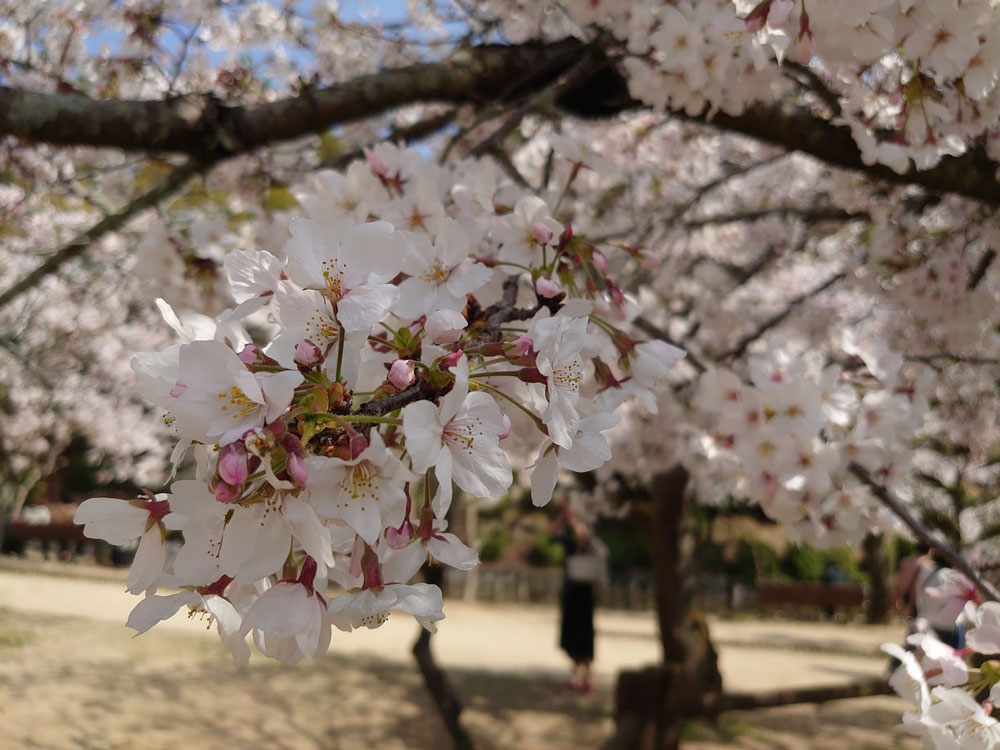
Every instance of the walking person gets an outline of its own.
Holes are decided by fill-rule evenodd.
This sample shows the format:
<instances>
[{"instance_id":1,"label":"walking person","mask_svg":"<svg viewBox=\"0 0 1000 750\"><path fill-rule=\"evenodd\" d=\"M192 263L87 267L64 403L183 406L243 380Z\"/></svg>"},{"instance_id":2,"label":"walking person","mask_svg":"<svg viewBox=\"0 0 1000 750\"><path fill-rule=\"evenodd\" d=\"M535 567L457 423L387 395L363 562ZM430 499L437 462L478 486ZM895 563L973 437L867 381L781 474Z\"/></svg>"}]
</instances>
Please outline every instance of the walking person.
<instances>
[{"instance_id":1,"label":"walking person","mask_svg":"<svg viewBox=\"0 0 1000 750\"><path fill-rule=\"evenodd\" d=\"M591 671L594 654L594 622L595 588L606 584L607 572L607 550L592 528L574 512L568 500L564 498L560 512L553 524L552 530L556 540L564 546L566 552L564 581L560 597L561 613L559 644L573 662L569 688L583 692L591 692L594 688Z\"/></svg>"}]
</instances>

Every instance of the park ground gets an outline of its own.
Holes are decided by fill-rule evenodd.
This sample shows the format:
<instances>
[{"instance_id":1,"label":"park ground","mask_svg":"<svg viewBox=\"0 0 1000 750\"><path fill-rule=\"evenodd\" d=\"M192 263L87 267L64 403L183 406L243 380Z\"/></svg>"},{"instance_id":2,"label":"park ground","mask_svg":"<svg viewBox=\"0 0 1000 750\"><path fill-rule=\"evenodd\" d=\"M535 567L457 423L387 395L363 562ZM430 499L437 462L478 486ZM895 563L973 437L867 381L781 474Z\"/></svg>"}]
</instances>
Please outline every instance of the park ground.
<instances>
[{"instance_id":1,"label":"park ground","mask_svg":"<svg viewBox=\"0 0 1000 750\"><path fill-rule=\"evenodd\" d=\"M412 619L396 614L380 630L335 634L329 655L310 665L285 666L256 656L244 673L236 670L223 646L205 624L179 615L137 639L122 625L135 599L124 592L124 572L79 565L4 562L0 571L0 748L124 750L223 749L273 750L444 749L449 745L408 651L417 629ZM584 697L564 688L568 664L555 646L558 613L551 607L448 602L433 651L467 702L463 719L483 750L570 750L599 747L612 730L613 679L619 669L646 665L658 659L658 647L651 613L600 611L597 620L597 691ZM874 627L767 620L711 621L727 690L744 691L836 684L885 673L886 659L876 651L881 642L901 639L901 626ZM917 748L916 740L893 733L906 704L890 696L724 715L717 724L694 723L685 727L686 750L815 750Z\"/></svg>"}]
</instances>

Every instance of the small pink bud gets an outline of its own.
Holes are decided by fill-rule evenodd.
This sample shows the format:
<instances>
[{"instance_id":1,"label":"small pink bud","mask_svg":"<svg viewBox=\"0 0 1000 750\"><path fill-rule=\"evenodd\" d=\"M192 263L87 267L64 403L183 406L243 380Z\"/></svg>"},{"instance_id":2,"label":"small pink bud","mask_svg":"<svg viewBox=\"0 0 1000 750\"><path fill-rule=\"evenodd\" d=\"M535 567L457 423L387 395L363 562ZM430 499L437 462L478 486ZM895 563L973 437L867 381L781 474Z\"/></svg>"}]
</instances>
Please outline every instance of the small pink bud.
<instances>
[{"instance_id":1,"label":"small pink bud","mask_svg":"<svg viewBox=\"0 0 1000 750\"><path fill-rule=\"evenodd\" d=\"M246 365L255 364L259 361L261 354L260 348L254 344L247 343L237 356Z\"/></svg>"},{"instance_id":2,"label":"small pink bud","mask_svg":"<svg viewBox=\"0 0 1000 750\"><path fill-rule=\"evenodd\" d=\"M290 453L288 456L287 467L288 473L295 485L299 487L306 487L308 472L303 457L297 453Z\"/></svg>"},{"instance_id":3,"label":"small pink bud","mask_svg":"<svg viewBox=\"0 0 1000 750\"><path fill-rule=\"evenodd\" d=\"M314 367L323 361L323 356L321 350L310 339L304 339L296 345L294 359L295 364L301 367L308 368Z\"/></svg>"},{"instance_id":4,"label":"small pink bud","mask_svg":"<svg viewBox=\"0 0 1000 750\"><path fill-rule=\"evenodd\" d=\"M644 249L638 252L639 263L641 267L647 270L656 270L661 264L661 259L652 250Z\"/></svg>"},{"instance_id":5,"label":"small pink bud","mask_svg":"<svg viewBox=\"0 0 1000 750\"><path fill-rule=\"evenodd\" d=\"M804 65L808 64L815 54L816 49L812 34L807 33L799 36L792 50L791 57L799 63Z\"/></svg>"},{"instance_id":6,"label":"small pink bud","mask_svg":"<svg viewBox=\"0 0 1000 750\"><path fill-rule=\"evenodd\" d=\"M510 435L512 428L512 424L510 419L506 413L501 413L502 419L503 430L499 437L500 441L506 438Z\"/></svg>"},{"instance_id":7,"label":"small pink bud","mask_svg":"<svg viewBox=\"0 0 1000 750\"><path fill-rule=\"evenodd\" d=\"M275 440L283 440L288 432L288 427L284 422L276 421L266 425L265 429L271 433Z\"/></svg>"},{"instance_id":8,"label":"small pink bud","mask_svg":"<svg viewBox=\"0 0 1000 750\"><path fill-rule=\"evenodd\" d=\"M530 226L531 235L535 242L542 244L546 244L553 238L553 231L542 222L533 222Z\"/></svg>"},{"instance_id":9,"label":"small pink bud","mask_svg":"<svg viewBox=\"0 0 1000 750\"><path fill-rule=\"evenodd\" d=\"M560 294L562 290L558 283L551 279L546 277L539 277L536 281L535 285L536 293L543 298L553 298Z\"/></svg>"},{"instance_id":10,"label":"small pink bud","mask_svg":"<svg viewBox=\"0 0 1000 750\"><path fill-rule=\"evenodd\" d=\"M569 244L573 237L574 233L571 225L567 225L560 235L557 249L561 251Z\"/></svg>"},{"instance_id":11,"label":"small pink bud","mask_svg":"<svg viewBox=\"0 0 1000 750\"><path fill-rule=\"evenodd\" d=\"M402 391L415 381L413 360L405 359L396 359L391 366L387 378L388 381L399 390Z\"/></svg>"},{"instance_id":12,"label":"small pink bud","mask_svg":"<svg viewBox=\"0 0 1000 750\"><path fill-rule=\"evenodd\" d=\"M216 500L222 503L231 503L239 500L241 493L239 488L228 484L220 479L213 479L209 485L210 490L213 494Z\"/></svg>"},{"instance_id":13,"label":"small pink bud","mask_svg":"<svg viewBox=\"0 0 1000 750\"><path fill-rule=\"evenodd\" d=\"M456 366L462 355L463 351L460 349L443 358L443 367L447 369Z\"/></svg>"},{"instance_id":14,"label":"small pink bud","mask_svg":"<svg viewBox=\"0 0 1000 750\"><path fill-rule=\"evenodd\" d=\"M351 461L359 457L367 448L369 444L366 438L359 433L350 434L349 442Z\"/></svg>"},{"instance_id":15,"label":"small pink bud","mask_svg":"<svg viewBox=\"0 0 1000 750\"><path fill-rule=\"evenodd\" d=\"M412 524L408 518L403 521L399 528L390 527L386 531L386 540L391 549L400 549L406 546L413 537L414 531Z\"/></svg>"},{"instance_id":16,"label":"small pink bud","mask_svg":"<svg viewBox=\"0 0 1000 750\"><path fill-rule=\"evenodd\" d=\"M436 344L446 344L453 343L459 339L467 325L465 317L457 311L441 309L431 313L427 318L424 325L425 334Z\"/></svg>"},{"instance_id":17,"label":"small pink bud","mask_svg":"<svg viewBox=\"0 0 1000 750\"><path fill-rule=\"evenodd\" d=\"M529 355L533 350L533 340L527 334L521 333L515 339L508 353L515 358L520 358Z\"/></svg>"},{"instance_id":18,"label":"small pink bud","mask_svg":"<svg viewBox=\"0 0 1000 750\"><path fill-rule=\"evenodd\" d=\"M595 267L602 273L606 273L608 269L608 262L607 258L600 250L594 249L592 252L592 260Z\"/></svg>"},{"instance_id":19,"label":"small pink bud","mask_svg":"<svg viewBox=\"0 0 1000 750\"><path fill-rule=\"evenodd\" d=\"M388 172L388 167L371 150L366 147L362 149L365 157L371 167L374 174L380 177L386 177Z\"/></svg>"},{"instance_id":20,"label":"small pink bud","mask_svg":"<svg viewBox=\"0 0 1000 750\"><path fill-rule=\"evenodd\" d=\"M169 392L169 396L176 398L180 397L187 389L188 385L181 380L179 378Z\"/></svg>"},{"instance_id":21,"label":"small pink bud","mask_svg":"<svg viewBox=\"0 0 1000 750\"><path fill-rule=\"evenodd\" d=\"M243 442L233 442L222 448L219 455L217 468L220 478L228 484L238 487L244 483L248 475L247 450Z\"/></svg>"}]
</instances>

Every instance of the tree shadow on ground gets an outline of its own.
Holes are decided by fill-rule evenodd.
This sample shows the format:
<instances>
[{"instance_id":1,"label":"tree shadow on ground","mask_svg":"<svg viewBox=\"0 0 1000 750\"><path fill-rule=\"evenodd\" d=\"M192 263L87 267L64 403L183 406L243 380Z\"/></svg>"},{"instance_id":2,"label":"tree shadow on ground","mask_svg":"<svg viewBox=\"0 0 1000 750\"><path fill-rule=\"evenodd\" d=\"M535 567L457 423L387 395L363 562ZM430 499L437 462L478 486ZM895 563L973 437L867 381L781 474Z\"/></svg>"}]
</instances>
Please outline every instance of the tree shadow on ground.
<instances>
[{"instance_id":1,"label":"tree shadow on ground","mask_svg":"<svg viewBox=\"0 0 1000 750\"><path fill-rule=\"evenodd\" d=\"M0 747L123 750L271 748L278 750L414 750L448 748L450 744L414 664L332 654L311 664L288 666L256 658L246 671L237 671L217 640L172 632L153 632L133 640L120 626L79 619L17 616L16 626L33 634L0 651ZM564 750L599 747L613 731L610 688L602 687L589 696L568 691L561 674L549 672L514 673L452 668L447 671L467 706L463 718L481 750ZM791 750L871 750L896 747L890 734L902 710L889 699L864 699L821 707L800 707L727 715L715 726L698 722L684 750L783 748Z\"/></svg>"}]
</instances>

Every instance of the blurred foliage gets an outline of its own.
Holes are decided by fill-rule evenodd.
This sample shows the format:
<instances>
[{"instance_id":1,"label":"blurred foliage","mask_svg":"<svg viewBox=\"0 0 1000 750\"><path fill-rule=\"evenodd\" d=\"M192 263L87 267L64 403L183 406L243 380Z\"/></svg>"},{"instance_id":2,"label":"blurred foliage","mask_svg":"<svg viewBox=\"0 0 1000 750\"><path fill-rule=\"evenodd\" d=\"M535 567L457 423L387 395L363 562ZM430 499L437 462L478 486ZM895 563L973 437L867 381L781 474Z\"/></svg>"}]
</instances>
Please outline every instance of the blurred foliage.
<instances>
[{"instance_id":1,"label":"blurred foliage","mask_svg":"<svg viewBox=\"0 0 1000 750\"><path fill-rule=\"evenodd\" d=\"M494 528L487 532L479 552L481 561L486 562L492 562L497 560L502 556L504 551L510 544L512 537L511 532L505 527L500 526Z\"/></svg>"},{"instance_id":2,"label":"blurred foliage","mask_svg":"<svg viewBox=\"0 0 1000 750\"><path fill-rule=\"evenodd\" d=\"M534 565L548 567L561 565L565 557L565 547L554 539L546 532L539 532L535 537L528 554L529 561Z\"/></svg>"}]
</instances>

